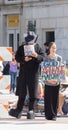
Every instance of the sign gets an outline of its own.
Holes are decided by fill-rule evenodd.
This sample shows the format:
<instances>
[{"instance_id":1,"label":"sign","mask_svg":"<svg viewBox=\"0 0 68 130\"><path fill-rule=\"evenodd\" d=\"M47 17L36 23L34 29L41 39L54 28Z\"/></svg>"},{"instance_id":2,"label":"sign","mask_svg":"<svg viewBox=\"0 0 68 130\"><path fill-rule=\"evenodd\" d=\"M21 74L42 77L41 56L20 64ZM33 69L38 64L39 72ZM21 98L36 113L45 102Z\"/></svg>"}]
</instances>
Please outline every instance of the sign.
<instances>
[{"instance_id":1,"label":"sign","mask_svg":"<svg viewBox=\"0 0 68 130\"><path fill-rule=\"evenodd\" d=\"M57 62L59 61L55 61L47 62L45 61L41 63L41 76L43 81L50 80L54 79L52 80L56 79L61 81L64 80L65 80L65 64L63 63Z\"/></svg>"},{"instance_id":2,"label":"sign","mask_svg":"<svg viewBox=\"0 0 68 130\"><path fill-rule=\"evenodd\" d=\"M0 61L12 61L12 47L0 47Z\"/></svg>"},{"instance_id":3,"label":"sign","mask_svg":"<svg viewBox=\"0 0 68 130\"><path fill-rule=\"evenodd\" d=\"M34 45L30 44L32 45L24 45L24 52L25 56L31 56L33 52L34 53L35 52Z\"/></svg>"},{"instance_id":4,"label":"sign","mask_svg":"<svg viewBox=\"0 0 68 130\"><path fill-rule=\"evenodd\" d=\"M19 15L8 15L8 27L18 27L19 25Z\"/></svg>"}]
</instances>

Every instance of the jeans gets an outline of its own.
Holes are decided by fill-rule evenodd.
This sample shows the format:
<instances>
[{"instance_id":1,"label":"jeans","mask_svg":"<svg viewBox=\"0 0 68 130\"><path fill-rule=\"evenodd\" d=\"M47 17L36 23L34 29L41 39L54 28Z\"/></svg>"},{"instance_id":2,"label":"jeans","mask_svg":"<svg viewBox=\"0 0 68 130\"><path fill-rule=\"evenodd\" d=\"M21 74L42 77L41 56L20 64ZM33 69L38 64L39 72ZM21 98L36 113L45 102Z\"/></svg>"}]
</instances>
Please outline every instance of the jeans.
<instances>
[{"instance_id":1,"label":"jeans","mask_svg":"<svg viewBox=\"0 0 68 130\"><path fill-rule=\"evenodd\" d=\"M17 72L14 72L10 71L9 73L11 77L11 84L10 91L13 91L14 92L16 85Z\"/></svg>"}]
</instances>

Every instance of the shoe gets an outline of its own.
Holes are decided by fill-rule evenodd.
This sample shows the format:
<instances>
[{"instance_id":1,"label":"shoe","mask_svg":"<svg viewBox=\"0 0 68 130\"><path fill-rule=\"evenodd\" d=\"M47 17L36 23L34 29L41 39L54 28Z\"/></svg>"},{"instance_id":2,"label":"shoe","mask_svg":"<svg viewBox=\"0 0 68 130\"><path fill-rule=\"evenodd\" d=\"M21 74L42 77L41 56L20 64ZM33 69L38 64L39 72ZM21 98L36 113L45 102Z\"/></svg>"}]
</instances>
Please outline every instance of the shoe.
<instances>
[{"instance_id":1,"label":"shoe","mask_svg":"<svg viewBox=\"0 0 68 130\"><path fill-rule=\"evenodd\" d=\"M47 120L51 120L56 121L56 117L46 117Z\"/></svg>"},{"instance_id":2,"label":"shoe","mask_svg":"<svg viewBox=\"0 0 68 130\"><path fill-rule=\"evenodd\" d=\"M53 117L52 120L55 121L56 121L56 117Z\"/></svg>"},{"instance_id":3,"label":"shoe","mask_svg":"<svg viewBox=\"0 0 68 130\"><path fill-rule=\"evenodd\" d=\"M14 92L11 90L10 89L9 94L12 94Z\"/></svg>"},{"instance_id":4,"label":"shoe","mask_svg":"<svg viewBox=\"0 0 68 130\"><path fill-rule=\"evenodd\" d=\"M10 114L8 115L18 118L22 117L21 116L21 112L19 110L15 109L10 109L8 113Z\"/></svg>"},{"instance_id":5,"label":"shoe","mask_svg":"<svg viewBox=\"0 0 68 130\"><path fill-rule=\"evenodd\" d=\"M35 113L33 111L29 111L27 114L27 119L35 119Z\"/></svg>"},{"instance_id":6,"label":"shoe","mask_svg":"<svg viewBox=\"0 0 68 130\"><path fill-rule=\"evenodd\" d=\"M52 120L52 118L46 117L47 120Z\"/></svg>"}]
</instances>

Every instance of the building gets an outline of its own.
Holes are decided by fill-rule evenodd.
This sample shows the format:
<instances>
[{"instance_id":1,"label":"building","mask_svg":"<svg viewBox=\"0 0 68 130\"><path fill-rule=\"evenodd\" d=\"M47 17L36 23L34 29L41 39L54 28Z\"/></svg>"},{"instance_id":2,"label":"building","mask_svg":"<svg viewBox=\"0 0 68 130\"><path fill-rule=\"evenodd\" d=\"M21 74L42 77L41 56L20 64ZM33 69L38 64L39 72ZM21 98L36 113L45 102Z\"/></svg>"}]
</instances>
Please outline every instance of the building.
<instances>
[{"instance_id":1,"label":"building","mask_svg":"<svg viewBox=\"0 0 68 130\"><path fill-rule=\"evenodd\" d=\"M16 51L19 45L24 41L23 34L27 32L27 31L31 29L35 31L38 35L38 41L41 46L44 47L44 42L49 41L55 41L57 45L57 50L58 54L62 55L62 56L64 60L68 65L68 57L67 59L68 53L68 17L68 0L0 0L0 45L3 46L12 46L14 51Z\"/></svg>"}]
</instances>

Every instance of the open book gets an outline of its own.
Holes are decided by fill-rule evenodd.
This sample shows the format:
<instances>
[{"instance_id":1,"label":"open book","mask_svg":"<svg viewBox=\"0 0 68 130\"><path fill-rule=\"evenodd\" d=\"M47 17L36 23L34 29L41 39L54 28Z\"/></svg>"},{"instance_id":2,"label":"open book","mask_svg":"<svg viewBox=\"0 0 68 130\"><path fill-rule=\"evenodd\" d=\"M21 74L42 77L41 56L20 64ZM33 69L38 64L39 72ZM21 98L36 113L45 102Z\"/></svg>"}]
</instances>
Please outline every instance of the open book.
<instances>
[{"instance_id":1,"label":"open book","mask_svg":"<svg viewBox=\"0 0 68 130\"><path fill-rule=\"evenodd\" d=\"M35 52L34 45L32 44L30 45L24 45L24 52L25 56L31 56L33 52L34 53Z\"/></svg>"}]
</instances>

